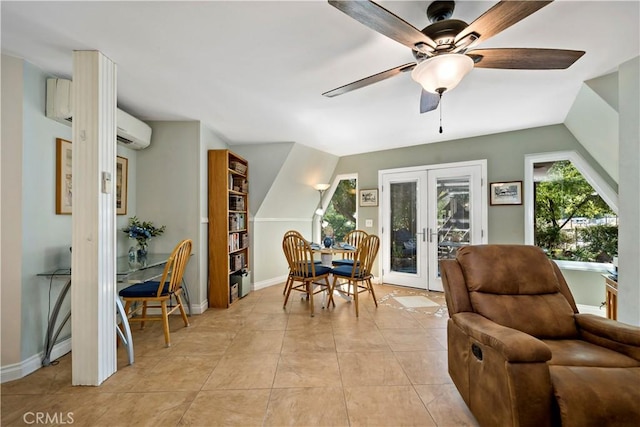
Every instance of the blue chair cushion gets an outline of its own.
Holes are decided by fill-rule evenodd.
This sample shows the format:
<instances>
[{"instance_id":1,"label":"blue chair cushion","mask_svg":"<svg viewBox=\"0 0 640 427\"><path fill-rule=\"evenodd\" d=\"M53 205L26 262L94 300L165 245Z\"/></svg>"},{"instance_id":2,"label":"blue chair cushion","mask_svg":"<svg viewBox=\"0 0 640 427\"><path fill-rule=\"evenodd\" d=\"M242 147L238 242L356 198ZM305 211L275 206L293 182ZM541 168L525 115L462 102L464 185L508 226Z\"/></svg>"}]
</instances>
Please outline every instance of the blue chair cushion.
<instances>
[{"instance_id":1,"label":"blue chair cushion","mask_svg":"<svg viewBox=\"0 0 640 427\"><path fill-rule=\"evenodd\" d=\"M338 260L333 260L332 263L335 266L353 266L354 262L354 260L350 259L336 259Z\"/></svg>"},{"instance_id":2,"label":"blue chair cushion","mask_svg":"<svg viewBox=\"0 0 640 427\"><path fill-rule=\"evenodd\" d=\"M334 268L331 270L333 274L334 275L344 277L351 277L352 275L353 270L353 266L342 265ZM360 268L356 267L356 272L353 277L360 278L363 273L360 270Z\"/></svg>"},{"instance_id":3,"label":"blue chair cushion","mask_svg":"<svg viewBox=\"0 0 640 427\"><path fill-rule=\"evenodd\" d=\"M325 275L323 274L328 274L332 271L331 267L330 267L317 264L315 266L315 272L316 276Z\"/></svg>"},{"instance_id":4,"label":"blue chair cushion","mask_svg":"<svg viewBox=\"0 0 640 427\"><path fill-rule=\"evenodd\" d=\"M159 281L148 281L129 286L121 290L118 294L122 297L129 297L133 298L146 297L156 297L159 285ZM164 287L162 294L164 295L168 294L169 283L167 282Z\"/></svg>"},{"instance_id":5,"label":"blue chair cushion","mask_svg":"<svg viewBox=\"0 0 640 427\"><path fill-rule=\"evenodd\" d=\"M331 272L331 268L326 266L318 265L320 264L315 264L315 274L316 276L320 276ZM309 273L304 277L313 277L311 273L312 273L311 267L309 267Z\"/></svg>"}]
</instances>

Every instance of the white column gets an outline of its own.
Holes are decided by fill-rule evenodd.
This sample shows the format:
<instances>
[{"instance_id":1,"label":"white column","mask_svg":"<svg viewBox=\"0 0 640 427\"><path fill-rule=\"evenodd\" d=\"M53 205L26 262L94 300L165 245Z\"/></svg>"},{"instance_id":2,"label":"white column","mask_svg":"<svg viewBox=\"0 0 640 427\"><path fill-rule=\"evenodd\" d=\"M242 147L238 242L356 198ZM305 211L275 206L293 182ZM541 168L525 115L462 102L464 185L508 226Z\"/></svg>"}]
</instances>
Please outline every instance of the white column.
<instances>
[{"instance_id":1,"label":"white column","mask_svg":"<svg viewBox=\"0 0 640 427\"><path fill-rule=\"evenodd\" d=\"M98 51L74 51L73 56L73 95L72 230L72 284L71 288L72 330L72 385L99 385L117 370L116 356L115 307L116 283L115 255L116 239L114 188L116 143L116 65Z\"/></svg>"},{"instance_id":2,"label":"white column","mask_svg":"<svg viewBox=\"0 0 640 427\"><path fill-rule=\"evenodd\" d=\"M625 323L636 325L640 325L640 258L640 194L638 190L640 186L640 125L638 119L640 115L640 56L620 65L618 72L619 78L619 188L619 245L618 320Z\"/></svg>"}]
</instances>

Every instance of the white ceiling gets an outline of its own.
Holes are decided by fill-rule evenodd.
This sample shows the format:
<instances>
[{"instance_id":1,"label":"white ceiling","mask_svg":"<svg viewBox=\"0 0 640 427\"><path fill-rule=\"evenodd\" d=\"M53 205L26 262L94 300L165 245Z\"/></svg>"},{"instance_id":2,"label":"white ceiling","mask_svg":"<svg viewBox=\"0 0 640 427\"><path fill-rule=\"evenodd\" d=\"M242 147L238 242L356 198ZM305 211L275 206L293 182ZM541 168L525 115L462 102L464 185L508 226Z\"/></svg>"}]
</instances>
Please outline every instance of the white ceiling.
<instances>
[{"instance_id":1,"label":"white ceiling","mask_svg":"<svg viewBox=\"0 0 640 427\"><path fill-rule=\"evenodd\" d=\"M100 50L118 65L118 106L143 120L200 120L230 144L294 142L314 147L338 156L562 123L583 81L616 71L618 65L640 54L640 1L580 1L558 0L485 42L478 47L528 47L585 50L586 54L566 71L536 71L475 69L442 100L444 134L438 134L438 111L419 115L420 87L407 73L332 99L320 95L325 91L413 60L409 49L369 29L323 1L193 2L14 2L2 1L2 53L20 57L56 76L72 78L72 50ZM425 11L430 1L402 2L387 1L379 3L420 29L428 25ZM470 23L497 2L493 1L459 1L453 17Z\"/></svg>"}]
</instances>

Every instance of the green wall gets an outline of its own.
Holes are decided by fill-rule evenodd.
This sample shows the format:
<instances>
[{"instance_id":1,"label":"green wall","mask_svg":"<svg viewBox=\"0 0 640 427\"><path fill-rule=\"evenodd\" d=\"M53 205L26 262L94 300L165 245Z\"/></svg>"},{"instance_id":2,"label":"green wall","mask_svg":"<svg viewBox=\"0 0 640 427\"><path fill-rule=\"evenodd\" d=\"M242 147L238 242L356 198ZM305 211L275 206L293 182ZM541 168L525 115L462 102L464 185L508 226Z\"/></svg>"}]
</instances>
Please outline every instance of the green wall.
<instances>
[{"instance_id":1,"label":"green wall","mask_svg":"<svg viewBox=\"0 0 640 427\"><path fill-rule=\"evenodd\" d=\"M563 125L550 126L478 137L368 153L343 157L339 160L334 176L338 174L357 172L359 179L359 188L378 188L378 170L485 159L487 159L488 182L524 180L524 156L528 154L558 151L575 150L599 173L604 176L606 180L614 188L618 187L598 164ZM513 243L518 244L524 242L524 206L488 206L488 243ZM378 229L378 208L359 208L358 221L363 224L365 218L374 220L374 230Z\"/></svg>"}]
</instances>

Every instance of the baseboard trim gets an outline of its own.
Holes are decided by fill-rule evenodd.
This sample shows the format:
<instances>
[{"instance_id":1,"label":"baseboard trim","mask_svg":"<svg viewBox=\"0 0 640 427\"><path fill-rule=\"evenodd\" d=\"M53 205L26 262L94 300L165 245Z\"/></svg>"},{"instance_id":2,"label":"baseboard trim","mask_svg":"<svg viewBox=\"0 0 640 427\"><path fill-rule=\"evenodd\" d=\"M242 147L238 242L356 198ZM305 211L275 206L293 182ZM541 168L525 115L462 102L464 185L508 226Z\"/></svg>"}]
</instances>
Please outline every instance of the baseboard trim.
<instances>
[{"instance_id":1,"label":"baseboard trim","mask_svg":"<svg viewBox=\"0 0 640 427\"><path fill-rule=\"evenodd\" d=\"M42 367L42 360L44 357L44 352L41 352L18 363L0 367L0 383L4 383L22 378L34 372ZM71 351L71 336L55 344L51 352L50 360L53 361L63 356Z\"/></svg>"},{"instance_id":2,"label":"baseboard trim","mask_svg":"<svg viewBox=\"0 0 640 427\"><path fill-rule=\"evenodd\" d=\"M278 277L258 282L254 282L253 286L253 290L255 291L276 285L284 284L287 278L287 275L286 275Z\"/></svg>"}]
</instances>

